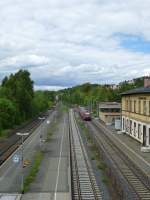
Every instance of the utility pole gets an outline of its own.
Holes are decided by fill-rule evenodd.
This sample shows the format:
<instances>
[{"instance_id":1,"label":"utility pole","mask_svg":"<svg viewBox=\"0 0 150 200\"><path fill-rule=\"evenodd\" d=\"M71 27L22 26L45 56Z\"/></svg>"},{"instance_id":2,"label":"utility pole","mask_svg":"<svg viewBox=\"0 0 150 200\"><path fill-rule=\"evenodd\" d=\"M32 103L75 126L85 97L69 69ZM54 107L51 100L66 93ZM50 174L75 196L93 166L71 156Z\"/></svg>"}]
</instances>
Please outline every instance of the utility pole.
<instances>
[{"instance_id":1,"label":"utility pole","mask_svg":"<svg viewBox=\"0 0 150 200\"><path fill-rule=\"evenodd\" d=\"M42 124L41 122L40 129L40 150L42 146L42 134L43 122ZM38 117L39 121L40 119L41 121L42 122L45 120L45 117Z\"/></svg>"},{"instance_id":2,"label":"utility pole","mask_svg":"<svg viewBox=\"0 0 150 200\"><path fill-rule=\"evenodd\" d=\"M20 132L16 133L16 135L21 136L21 172L22 170L21 175L22 175L21 182L21 191L23 194L24 186L24 169L23 171L24 163L24 152L23 141L23 137L29 135L29 133L18 133Z\"/></svg>"}]
</instances>

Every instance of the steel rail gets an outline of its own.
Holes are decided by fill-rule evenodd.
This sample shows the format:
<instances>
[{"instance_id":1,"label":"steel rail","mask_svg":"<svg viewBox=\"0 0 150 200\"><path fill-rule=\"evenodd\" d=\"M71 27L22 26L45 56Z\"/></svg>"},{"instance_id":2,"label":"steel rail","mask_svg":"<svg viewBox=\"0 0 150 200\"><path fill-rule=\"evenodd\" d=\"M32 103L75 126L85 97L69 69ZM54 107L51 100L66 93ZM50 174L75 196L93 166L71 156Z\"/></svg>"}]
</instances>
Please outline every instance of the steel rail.
<instances>
[{"instance_id":1,"label":"steel rail","mask_svg":"<svg viewBox=\"0 0 150 200\"><path fill-rule=\"evenodd\" d=\"M105 132L103 128L98 124L95 122L91 122L92 126L94 126L98 132L102 134L97 134L95 131L93 135L99 144L99 147L104 149L105 150L105 154L109 154L107 156L109 155L109 157L117 167L117 169L121 172L123 176L126 180L129 185L131 190L136 197L134 198L137 199L144 199L149 200L150 198L150 187L149 182L143 182L143 178L142 178L138 175L137 174L135 168L133 169L132 164L134 163L128 157L110 138Z\"/></svg>"},{"instance_id":2,"label":"steel rail","mask_svg":"<svg viewBox=\"0 0 150 200\"><path fill-rule=\"evenodd\" d=\"M73 199L79 199L83 200L87 199L94 200L101 200L102 198L101 192L100 191L98 187L94 176L93 171L90 165L88 157L80 135L79 130L73 111L71 111L70 114L70 129L71 149L71 158L72 166L74 166L74 169L72 169L74 175L73 180L73 185L77 184L76 185L76 190L78 191L73 191Z\"/></svg>"}]
</instances>

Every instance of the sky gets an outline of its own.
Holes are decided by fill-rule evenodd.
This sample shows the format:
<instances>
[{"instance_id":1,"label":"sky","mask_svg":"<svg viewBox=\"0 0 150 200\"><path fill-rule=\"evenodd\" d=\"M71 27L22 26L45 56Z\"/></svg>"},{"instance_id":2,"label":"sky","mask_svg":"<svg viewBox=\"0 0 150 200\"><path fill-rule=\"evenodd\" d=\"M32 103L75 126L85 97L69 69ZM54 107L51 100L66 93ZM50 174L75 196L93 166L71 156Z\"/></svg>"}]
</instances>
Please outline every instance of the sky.
<instances>
[{"instance_id":1,"label":"sky","mask_svg":"<svg viewBox=\"0 0 150 200\"><path fill-rule=\"evenodd\" d=\"M34 81L35 89L62 89L87 82L103 84L119 83L121 81L130 79L150 74L150 0L95 0L6 0L0 2L0 82L6 75L17 72L20 69L27 69L31 73L31 77Z\"/></svg>"}]
</instances>

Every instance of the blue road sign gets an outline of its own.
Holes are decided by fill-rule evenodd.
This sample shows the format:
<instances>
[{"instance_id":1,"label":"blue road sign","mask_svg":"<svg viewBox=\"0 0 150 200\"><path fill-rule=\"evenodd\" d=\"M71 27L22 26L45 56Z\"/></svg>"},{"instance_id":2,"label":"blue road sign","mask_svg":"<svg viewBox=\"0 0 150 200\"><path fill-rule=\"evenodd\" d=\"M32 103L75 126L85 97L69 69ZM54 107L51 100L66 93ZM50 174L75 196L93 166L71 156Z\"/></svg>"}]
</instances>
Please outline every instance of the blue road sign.
<instances>
[{"instance_id":1,"label":"blue road sign","mask_svg":"<svg viewBox=\"0 0 150 200\"><path fill-rule=\"evenodd\" d=\"M19 163L20 159L19 155L15 154L12 159L13 159L14 164L15 163Z\"/></svg>"}]
</instances>

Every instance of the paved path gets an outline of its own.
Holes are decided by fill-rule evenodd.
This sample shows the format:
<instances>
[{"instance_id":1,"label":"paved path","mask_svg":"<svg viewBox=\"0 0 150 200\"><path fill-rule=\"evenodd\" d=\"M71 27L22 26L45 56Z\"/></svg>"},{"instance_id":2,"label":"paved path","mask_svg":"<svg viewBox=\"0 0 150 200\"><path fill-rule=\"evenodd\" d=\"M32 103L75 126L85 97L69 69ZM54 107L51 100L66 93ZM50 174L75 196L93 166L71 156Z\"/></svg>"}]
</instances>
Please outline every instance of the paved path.
<instances>
[{"instance_id":1,"label":"paved path","mask_svg":"<svg viewBox=\"0 0 150 200\"><path fill-rule=\"evenodd\" d=\"M50 142L46 143L45 150L45 155L40 167L39 171L36 177L34 182L31 185L30 189L30 193L23 195L22 200L29 200L33 199L40 200L64 200L70 200L70 190L69 186L70 184L69 153L69 148L67 120L67 115L64 115L60 121L58 127L53 135L52 139Z\"/></svg>"},{"instance_id":2,"label":"paved path","mask_svg":"<svg viewBox=\"0 0 150 200\"><path fill-rule=\"evenodd\" d=\"M0 166L0 193L19 193L21 190L21 172L22 168L21 167L21 162L19 163L15 163L11 160L15 153L16 154L20 156L21 156L21 147L20 147L2 164L4 165ZM47 131L47 127L51 125L50 124L46 124L46 120L44 123L43 121L44 126L42 125L34 131L30 137L24 142L24 158L27 159L28 159L32 162L33 157L35 153L39 148L40 134L41 133L41 126L45 127L45 129L42 129L43 131ZM24 168L24 172L26 175L29 171L31 167L31 165L27 166L29 167ZM54 113L49 116L51 117L47 118L51 121L53 117Z\"/></svg>"}]
</instances>

